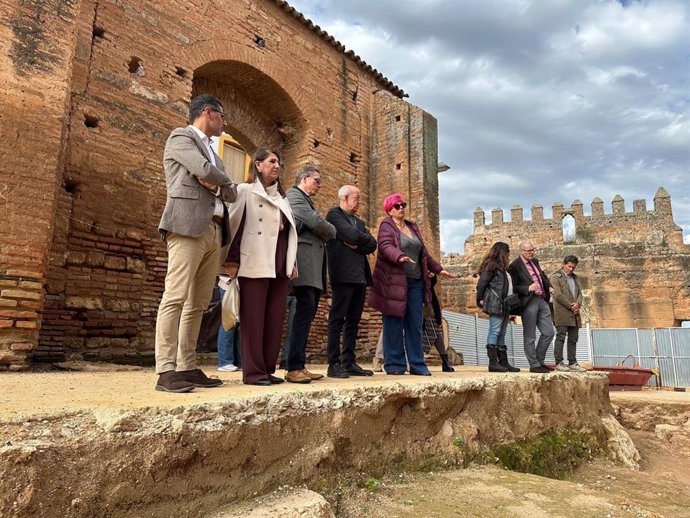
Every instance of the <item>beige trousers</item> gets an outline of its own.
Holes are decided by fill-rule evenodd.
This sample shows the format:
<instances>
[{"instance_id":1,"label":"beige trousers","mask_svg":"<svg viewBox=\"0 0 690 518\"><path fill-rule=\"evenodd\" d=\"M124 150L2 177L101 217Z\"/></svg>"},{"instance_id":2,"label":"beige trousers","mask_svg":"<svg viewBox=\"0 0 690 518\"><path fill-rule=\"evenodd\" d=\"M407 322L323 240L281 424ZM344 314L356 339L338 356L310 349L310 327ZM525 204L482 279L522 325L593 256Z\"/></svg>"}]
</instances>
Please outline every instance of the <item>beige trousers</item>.
<instances>
[{"instance_id":1,"label":"beige trousers","mask_svg":"<svg viewBox=\"0 0 690 518\"><path fill-rule=\"evenodd\" d=\"M219 225L211 223L204 234L199 237L192 237L171 233L167 234L168 264L164 291L158 310L155 341L156 370L158 374L173 370L182 371L196 369L196 346L203 313L211 299L216 276L219 270L222 230Z\"/></svg>"}]
</instances>

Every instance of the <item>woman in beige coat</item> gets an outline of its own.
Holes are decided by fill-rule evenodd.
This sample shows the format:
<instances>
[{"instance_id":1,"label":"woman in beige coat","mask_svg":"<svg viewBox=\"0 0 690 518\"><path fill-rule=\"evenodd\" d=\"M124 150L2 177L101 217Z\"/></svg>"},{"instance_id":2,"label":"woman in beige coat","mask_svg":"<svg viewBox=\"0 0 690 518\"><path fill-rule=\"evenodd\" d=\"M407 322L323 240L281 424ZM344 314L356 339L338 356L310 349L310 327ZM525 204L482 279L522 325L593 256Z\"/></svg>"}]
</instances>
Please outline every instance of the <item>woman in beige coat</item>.
<instances>
[{"instance_id":1,"label":"woman in beige coat","mask_svg":"<svg viewBox=\"0 0 690 518\"><path fill-rule=\"evenodd\" d=\"M266 386L284 381L273 375L281 344L282 322L290 280L297 276L296 258L297 246L297 234L291 210L279 181L280 158L277 152L267 149L259 149L253 154L248 181L238 186L237 199L230 207L230 225L233 238L224 267L231 278L238 278L240 290L240 339L243 368L243 383Z\"/></svg>"}]
</instances>

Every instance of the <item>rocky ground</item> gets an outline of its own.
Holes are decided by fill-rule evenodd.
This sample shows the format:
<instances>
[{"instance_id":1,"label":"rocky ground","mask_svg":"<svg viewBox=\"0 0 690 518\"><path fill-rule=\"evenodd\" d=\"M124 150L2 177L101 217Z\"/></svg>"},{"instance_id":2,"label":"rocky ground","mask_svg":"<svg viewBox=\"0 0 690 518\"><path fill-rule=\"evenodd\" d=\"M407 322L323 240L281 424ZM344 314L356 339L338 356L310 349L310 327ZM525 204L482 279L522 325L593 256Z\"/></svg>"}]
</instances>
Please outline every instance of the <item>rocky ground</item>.
<instances>
[{"instance_id":1,"label":"rocky ground","mask_svg":"<svg viewBox=\"0 0 690 518\"><path fill-rule=\"evenodd\" d=\"M514 472L492 466L473 466L467 469L442 472L408 474L398 480L385 480L371 492L365 488L343 494L337 507L337 516L343 518L395 518L439 517L523 518L601 518L673 518L690 517L690 457L677 455L673 448L659 440L650 432L635 432L634 438L642 457L642 468L638 472L606 460L598 459L585 464L566 480L555 480L528 474Z\"/></svg>"},{"instance_id":2,"label":"rocky ground","mask_svg":"<svg viewBox=\"0 0 690 518\"><path fill-rule=\"evenodd\" d=\"M690 398L672 393L613 395L610 405L603 374L491 375L479 368L465 367L450 375L435 370L432 378L382 376L353 380L325 380L304 386L285 384L268 388L243 386L238 373L220 373L224 386L175 396L154 391L155 374L149 369L110 369L88 364L77 371L10 374L0 376L0 516L125 517L287 517L468 516L688 516L688 452L686 456ZM637 463L632 444L610 412L631 428L643 452L640 472L600 458L579 468L572 477L561 481L472 464L465 469L448 469L453 465L468 465L468 452L566 427L585 431L595 445L611 448L631 466ZM257 501L250 499L278 487L282 489Z\"/></svg>"},{"instance_id":3,"label":"rocky ground","mask_svg":"<svg viewBox=\"0 0 690 518\"><path fill-rule=\"evenodd\" d=\"M465 469L454 469L400 473L394 476L368 477L365 472L350 487L343 485L336 491L329 493L327 501L323 496L308 490L287 488L262 498L216 512L208 518L237 518L244 516L255 518L363 518L445 518L454 517L503 518L690 518L690 455L680 454L671 442L648 431L631 431L632 437L641 455L640 470L635 470L603 458L585 463L564 481L506 470L496 466L472 465ZM685 409L690 410L690 400Z\"/></svg>"}]
</instances>

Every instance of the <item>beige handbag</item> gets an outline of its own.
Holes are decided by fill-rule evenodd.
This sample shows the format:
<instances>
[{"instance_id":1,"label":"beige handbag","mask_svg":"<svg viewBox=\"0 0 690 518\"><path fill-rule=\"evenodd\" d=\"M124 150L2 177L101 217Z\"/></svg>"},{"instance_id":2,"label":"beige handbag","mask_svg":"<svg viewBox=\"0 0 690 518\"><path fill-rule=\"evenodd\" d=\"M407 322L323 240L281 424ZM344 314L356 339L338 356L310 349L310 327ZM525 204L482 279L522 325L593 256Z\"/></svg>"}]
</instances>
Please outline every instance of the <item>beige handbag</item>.
<instances>
[{"instance_id":1,"label":"beige handbag","mask_svg":"<svg viewBox=\"0 0 690 518\"><path fill-rule=\"evenodd\" d=\"M238 279L231 279L227 284L226 290L222 300L222 322L223 328L227 331L231 329L239 320L240 300Z\"/></svg>"}]
</instances>

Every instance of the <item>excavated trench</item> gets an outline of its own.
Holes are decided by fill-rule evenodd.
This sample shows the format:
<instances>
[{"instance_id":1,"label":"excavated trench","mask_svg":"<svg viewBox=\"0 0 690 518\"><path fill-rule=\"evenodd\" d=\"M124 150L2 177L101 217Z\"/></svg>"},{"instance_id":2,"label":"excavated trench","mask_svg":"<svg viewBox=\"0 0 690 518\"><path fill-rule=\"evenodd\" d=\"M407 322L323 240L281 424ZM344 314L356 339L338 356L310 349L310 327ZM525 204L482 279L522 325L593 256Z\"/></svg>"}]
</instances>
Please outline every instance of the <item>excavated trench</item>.
<instances>
[{"instance_id":1,"label":"excavated trench","mask_svg":"<svg viewBox=\"0 0 690 518\"><path fill-rule=\"evenodd\" d=\"M634 465L636 452L624 430L612 416L605 374L588 373L581 375L568 374L499 376L475 374L462 377L432 377L425 382L372 383L357 387L350 385L306 391L295 390L204 401L204 397L176 406L162 405L114 408L108 406L2 416L0 431L0 516L75 517L110 516L135 517L202 517L229 504L246 500L286 485L315 484L326 485L348 473L376 473L451 462L462 464L479 453L503 445L567 431L587 438L604 453Z\"/></svg>"}]
</instances>

